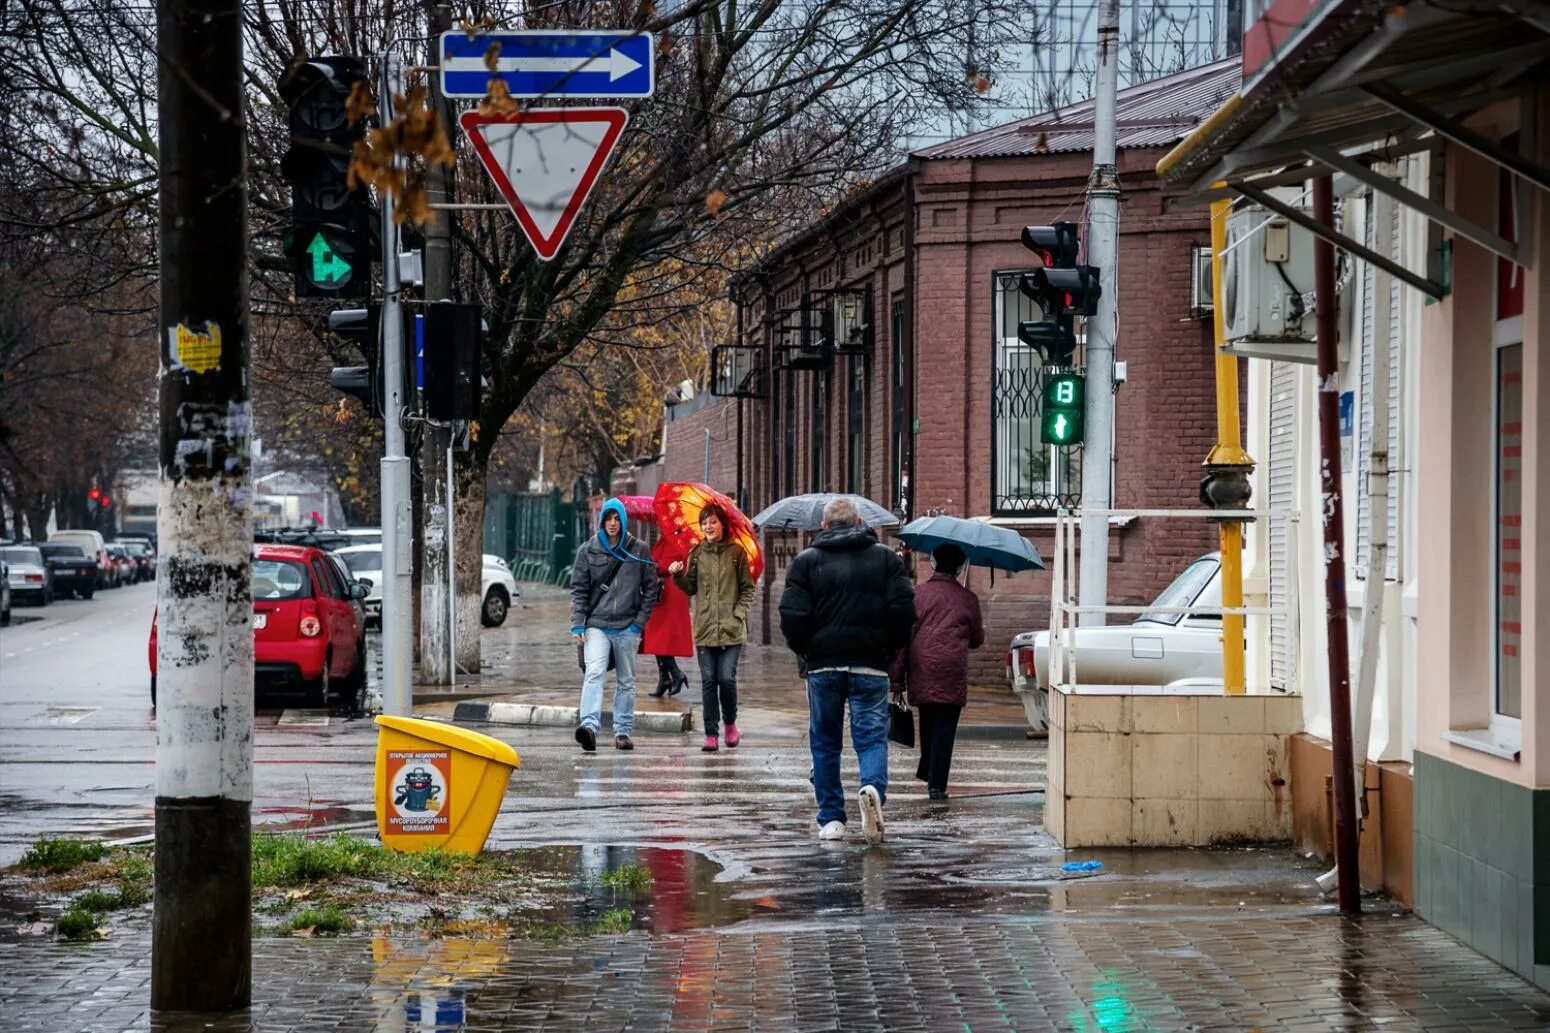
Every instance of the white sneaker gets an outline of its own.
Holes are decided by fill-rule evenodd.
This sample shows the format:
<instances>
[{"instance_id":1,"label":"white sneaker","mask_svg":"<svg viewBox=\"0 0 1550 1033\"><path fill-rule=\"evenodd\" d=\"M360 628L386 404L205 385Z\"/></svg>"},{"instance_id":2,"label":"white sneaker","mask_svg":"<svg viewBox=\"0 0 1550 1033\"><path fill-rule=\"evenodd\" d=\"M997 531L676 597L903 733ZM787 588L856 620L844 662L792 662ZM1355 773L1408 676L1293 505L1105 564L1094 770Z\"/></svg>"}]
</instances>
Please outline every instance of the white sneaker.
<instances>
[{"instance_id":1,"label":"white sneaker","mask_svg":"<svg viewBox=\"0 0 1550 1033\"><path fill-rule=\"evenodd\" d=\"M863 786L859 792L859 804L862 816L863 832L865 837L870 844L880 844L884 837L883 805L879 794L875 787Z\"/></svg>"},{"instance_id":2,"label":"white sneaker","mask_svg":"<svg viewBox=\"0 0 1550 1033\"><path fill-rule=\"evenodd\" d=\"M846 831L846 826L844 822L837 820L833 820L823 825L818 834L820 840L838 840L843 839Z\"/></svg>"}]
</instances>

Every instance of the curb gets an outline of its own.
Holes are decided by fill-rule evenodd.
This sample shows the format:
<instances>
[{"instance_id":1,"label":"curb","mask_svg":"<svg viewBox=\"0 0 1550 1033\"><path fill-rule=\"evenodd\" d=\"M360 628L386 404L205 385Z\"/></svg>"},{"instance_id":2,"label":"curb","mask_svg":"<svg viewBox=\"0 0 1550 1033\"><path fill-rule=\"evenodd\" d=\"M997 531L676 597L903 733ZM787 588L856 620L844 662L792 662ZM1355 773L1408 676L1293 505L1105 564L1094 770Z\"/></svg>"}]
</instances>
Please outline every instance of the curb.
<instances>
[{"instance_id":1,"label":"curb","mask_svg":"<svg viewBox=\"0 0 1550 1033\"><path fill-rule=\"evenodd\" d=\"M575 727L579 719L579 708L538 704L459 702L452 717L455 722L472 722L513 726L540 726ZM694 730L693 710L679 712L636 712L634 732L680 734ZM601 716L601 725L611 727L613 723L612 710L604 710Z\"/></svg>"}]
</instances>

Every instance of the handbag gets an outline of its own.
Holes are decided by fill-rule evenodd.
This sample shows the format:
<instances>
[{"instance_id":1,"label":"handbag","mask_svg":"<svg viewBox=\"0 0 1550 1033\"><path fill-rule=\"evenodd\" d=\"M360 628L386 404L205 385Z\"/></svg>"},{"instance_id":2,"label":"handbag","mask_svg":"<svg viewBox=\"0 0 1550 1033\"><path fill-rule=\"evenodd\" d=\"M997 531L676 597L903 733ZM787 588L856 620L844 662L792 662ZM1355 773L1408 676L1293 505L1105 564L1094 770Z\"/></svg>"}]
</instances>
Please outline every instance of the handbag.
<instances>
[{"instance_id":1,"label":"handbag","mask_svg":"<svg viewBox=\"0 0 1550 1033\"><path fill-rule=\"evenodd\" d=\"M895 699L889 699L889 723L888 740L908 748L914 748L916 740L913 713L909 707Z\"/></svg>"}]
</instances>

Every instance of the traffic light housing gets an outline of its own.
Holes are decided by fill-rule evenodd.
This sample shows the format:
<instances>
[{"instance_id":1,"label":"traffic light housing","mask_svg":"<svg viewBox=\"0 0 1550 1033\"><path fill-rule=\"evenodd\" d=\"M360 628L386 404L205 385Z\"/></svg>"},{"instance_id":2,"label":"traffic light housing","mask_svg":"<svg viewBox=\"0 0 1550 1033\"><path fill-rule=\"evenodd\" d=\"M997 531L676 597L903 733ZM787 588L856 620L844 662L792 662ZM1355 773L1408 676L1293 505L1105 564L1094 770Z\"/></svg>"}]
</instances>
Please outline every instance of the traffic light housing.
<instances>
[{"instance_id":1,"label":"traffic light housing","mask_svg":"<svg viewBox=\"0 0 1550 1033\"><path fill-rule=\"evenodd\" d=\"M336 336L355 342L365 358L365 365L334 367L330 375L330 386L361 401L376 418L383 418L387 401L382 345L380 334L380 304L363 308L339 309L328 314L328 331ZM411 404L412 365L406 353L402 367L404 371L402 395L406 405Z\"/></svg>"},{"instance_id":2,"label":"traffic light housing","mask_svg":"<svg viewBox=\"0 0 1550 1033\"><path fill-rule=\"evenodd\" d=\"M1041 443L1051 445L1074 445L1083 442L1085 431L1085 376L1076 373L1061 372L1045 374L1041 391L1041 418L1040 423Z\"/></svg>"},{"instance_id":3,"label":"traffic light housing","mask_svg":"<svg viewBox=\"0 0 1550 1033\"><path fill-rule=\"evenodd\" d=\"M438 302L424 306L424 333L423 390L425 414L429 419L440 421L475 420L478 416L482 389L481 368L483 331L482 311L479 305Z\"/></svg>"},{"instance_id":4,"label":"traffic light housing","mask_svg":"<svg viewBox=\"0 0 1550 1033\"><path fill-rule=\"evenodd\" d=\"M1022 245L1038 256L1041 267L1020 276L1019 291L1039 305L1043 313L1043 320L1019 322L1018 336L1023 343L1038 350L1047 364L1066 366L1072 363L1076 345L1073 318L1078 315L1089 317L1095 314L1101 290L1099 269L1076 264L1080 243L1076 223L1057 222L1050 225L1024 227L1021 236Z\"/></svg>"},{"instance_id":5,"label":"traffic light housing","mask_svg":"<svg viewBox=\"0 0 1550 1033\"><path fill-rule=\"evenodd\" d=\"M1058 222L1047 226L1026 226L1022 232L1021 241L1024 247L1040 256L1043 266L1047 268L1069 268L1074 266L1079 248L1079 240L1077 224L1069 222Z\"/></svg>"},{"instance_id":6,"label":"traffic light housing","mask_svg":"<svg viewBox=\"0 0 1550 1033\"><path fill-rule=\"evenodd\" d=\"M277 89L288 110L290 148L281 162L281 172L292 192L292 224L285 241L285 252L293 261L296 297L364 297L370 294L375 218L368 189L363 184L350 185L353 146L366 132L365 117L351 117L351 92L368 84L365 63L354 57L332 56L311 59L293 66L281 79Z\"/></svg>"}]
</instances>

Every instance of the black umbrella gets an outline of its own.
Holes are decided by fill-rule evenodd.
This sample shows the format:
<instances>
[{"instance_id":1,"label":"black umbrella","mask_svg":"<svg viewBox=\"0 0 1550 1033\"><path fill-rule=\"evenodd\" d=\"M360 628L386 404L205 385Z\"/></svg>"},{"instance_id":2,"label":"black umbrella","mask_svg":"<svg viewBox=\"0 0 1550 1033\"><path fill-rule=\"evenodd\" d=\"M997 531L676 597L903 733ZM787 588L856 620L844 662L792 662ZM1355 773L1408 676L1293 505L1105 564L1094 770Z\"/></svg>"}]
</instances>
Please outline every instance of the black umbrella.
<instances>
[{"instance_id":1,"label":"black umbrella","mask_svg":"<svg viewBox=\"0 0 1550 1033\"><path fill-rule=\"evenodd\" d=\"M839 498L848 498L855 504L863 523L872 526L893 526L899 523L898 518L884 506L860 496L841 493L813 493L788 497L771 505L752 518L752 522L760 528L777 530L784 529L813 531L821 528L824 509L828 503Z\"/></svg>"}]
</instances>

